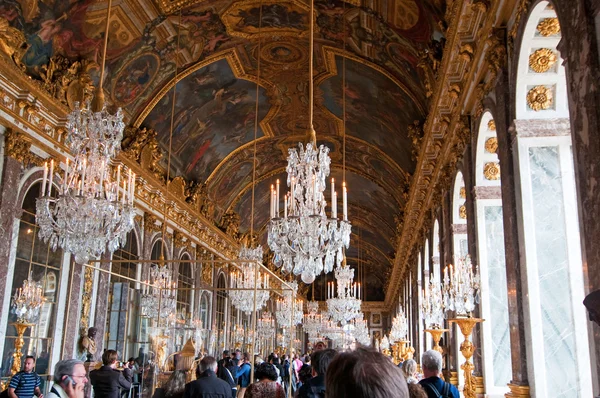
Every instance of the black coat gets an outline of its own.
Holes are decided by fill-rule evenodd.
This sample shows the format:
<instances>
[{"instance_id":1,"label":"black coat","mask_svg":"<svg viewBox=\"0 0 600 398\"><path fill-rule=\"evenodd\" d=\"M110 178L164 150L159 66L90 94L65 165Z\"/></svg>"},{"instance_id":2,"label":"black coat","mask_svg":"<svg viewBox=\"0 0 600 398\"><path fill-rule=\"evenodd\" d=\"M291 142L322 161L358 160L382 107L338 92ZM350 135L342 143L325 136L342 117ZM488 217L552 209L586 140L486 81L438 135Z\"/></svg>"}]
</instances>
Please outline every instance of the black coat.
<instances>
[{"instance_id":1,"label":"black coat","mask_svg":"<svg viewBox=\"0 0 600 398\"><path fill-rule=\"evenodd\" d=\"M302 385L299 390L298 394L298 398L325 398L325 375L319 375L312 378Z\"/></svg>"},{"instance_id":2,"label":"black coat","mask_svg":"<svg viewBox=\"0 0 600 398\"><path fill-rule=\"evenodd\" d=\"M230 398L232 394L230 384L218 378L214 372L208 370L200 375L198 379L189 383L185 387L184 398Z\"/></svg>"},{"instance_id":3,"label":"black coat","mask_svg":"<svg viewBox=\"0 0 600 398\"><path fill-rule=\"evenodd\" d=\"M95 398L120 398L120 389L124 389L126 390L130 389L132 380L132 372L128 369L124 369L124 372L114 369L109 366L102 366L101 368L90 372L89 377L91 383L94 389Z\"/></svg>"}]
</instances>

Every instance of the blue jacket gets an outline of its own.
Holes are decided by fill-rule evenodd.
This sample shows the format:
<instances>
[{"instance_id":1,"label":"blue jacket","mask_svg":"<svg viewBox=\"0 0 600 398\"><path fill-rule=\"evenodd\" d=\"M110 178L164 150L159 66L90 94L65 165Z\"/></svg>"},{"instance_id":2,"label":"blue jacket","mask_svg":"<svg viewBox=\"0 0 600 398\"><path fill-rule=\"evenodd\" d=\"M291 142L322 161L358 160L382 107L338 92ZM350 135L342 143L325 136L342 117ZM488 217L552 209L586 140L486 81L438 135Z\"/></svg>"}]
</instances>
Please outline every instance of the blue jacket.
<instances>
[{"instance_id":1,"label":"blue jacket","mask_svg":"<svg viewBox=\"0 0 600 398\"><path fill-rule=\"evenodd\" d=\"M251 365L247 363L243 363L238 369L236 377L239 378L239 381L241 388L249 387L250 381Z\"/></svg>"},{"instance_id":2,"label":"blue jacket","mask_svg":"<svg viewBox=\"0 0 600 398\"><path fill-rule=\"evenodd\" d=\"M441 396L442 396L445 383L449 385L449 393L447 398L461 398L458 390L455 386L451 384L446 382L438 377L430 377L420 381L419 383L423 388L428 396L428 398L436 398L438 397L433 390L428 386L433 386Z\"/></svg>"}]
</instances>

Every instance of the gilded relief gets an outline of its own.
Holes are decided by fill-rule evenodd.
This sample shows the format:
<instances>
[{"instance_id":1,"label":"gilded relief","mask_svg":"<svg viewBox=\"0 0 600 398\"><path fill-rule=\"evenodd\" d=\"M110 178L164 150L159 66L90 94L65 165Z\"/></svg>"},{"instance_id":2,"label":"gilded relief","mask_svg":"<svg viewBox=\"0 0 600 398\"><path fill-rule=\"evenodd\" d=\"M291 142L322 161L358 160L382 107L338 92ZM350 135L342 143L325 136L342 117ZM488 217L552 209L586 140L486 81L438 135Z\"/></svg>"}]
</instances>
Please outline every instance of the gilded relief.
<instances>
[{"instance_id":1,"label":"gilded relief","mask_svg":"<svg viewBox=\"0 0 600 398\"><path fill-rule=\"evenodd\" d=\"M223 21L229 34L233 36L238 36L248 38L258 35L268 37L275 34L280 36L291 35L304 35L308 33L308 7L303 3L292 1L285 1L272 4L263 4L263 2L254 0L233 3L223 14ZM260 22L260 15L262 15L262 22Z\"/></svg>"}]
</instances>

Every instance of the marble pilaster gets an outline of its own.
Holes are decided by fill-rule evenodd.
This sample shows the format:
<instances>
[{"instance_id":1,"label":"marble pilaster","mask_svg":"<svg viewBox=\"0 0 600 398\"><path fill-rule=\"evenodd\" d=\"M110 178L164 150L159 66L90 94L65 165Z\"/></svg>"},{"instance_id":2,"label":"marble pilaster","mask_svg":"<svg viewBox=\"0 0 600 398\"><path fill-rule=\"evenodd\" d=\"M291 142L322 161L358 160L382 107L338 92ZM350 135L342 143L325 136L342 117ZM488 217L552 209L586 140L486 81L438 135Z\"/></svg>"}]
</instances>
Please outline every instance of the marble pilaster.
<instances>
[{"instance_id":1,"label":"marble pilaster","mask_svg":"<svg viewBox=\"0 0 600 398\"><path fill-rule=\"evenodd\" d=\"M111 286L109 273L100 271L97 280L97 284L94 289L97 289L96 296L96 312L93 326L97 328L97 336L99 336L96 341L98 352L103 352L104 348L107 323L109 301L109 297ZM107 271L111 271L111 261L112 255L109 253L105 253L102 257L102 261L96 263L101 270Z\"/></svg>"},{"instance_id":2,"label":"marble pilaster","mask_svg":"<svg viewBox=\"0 0 600 398\"><path fill-rule=\"evenodd\" d=\"M79 324L81 309L81 290L84 277L82 264L78 264L71 258L71 272L68 289L69 293L67 300L66 316L63 340L62 357L64 359L74 358L78 357Z\"/></svg>"}]
</instances>

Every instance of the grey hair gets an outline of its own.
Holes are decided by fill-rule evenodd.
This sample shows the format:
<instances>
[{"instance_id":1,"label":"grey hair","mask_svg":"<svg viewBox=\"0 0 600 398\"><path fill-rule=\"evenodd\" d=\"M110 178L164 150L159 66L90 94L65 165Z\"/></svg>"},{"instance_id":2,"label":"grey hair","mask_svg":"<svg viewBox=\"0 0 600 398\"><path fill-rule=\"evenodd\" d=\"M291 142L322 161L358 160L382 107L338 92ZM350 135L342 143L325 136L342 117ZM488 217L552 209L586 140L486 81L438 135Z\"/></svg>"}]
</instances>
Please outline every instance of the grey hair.
<instances>
[{"instance_id":1,"label":"grey hair","mask_svg":"<svg viewBox=\"0 0 600 398\"><path fill-rule=\"evenodd\" d=\"M404 361L402 365L402 369L405 375L405 377L413 377L417 370L417 366L416 362L412 359L407 359L409 360Z\"/></svg>"},{"instance_id":2,"label":"grey hair","mask_svg":"<svg viewBox=\"0 0 600 398\"><path fill-rule=\"evenodd\" d=\"M81 360L75 359L66 359L68 360L63 360L56 363L54 371L54 382L59 384L62 380L63 376L72 376L75 366L85 364Z\"/></svg>"},{"instance_id":3,"label":"grey hair","mask_svg":"<svg viewBox=\"0 0 600 398\"><path fill-rule=\"evenodd\" d=\"M422 356L422 367L428 370L433 371L438 371L438 372L442 370L442 355L438 351L434 350L429 350L424 352Z\"/></svg>"},{"instance_id":4,"label":"grey hair","mask_svg":"<svg viewBox=\"0 0 600 398\"><path fill-rule=\"evenodd\" d=\"M218 366L217 362L215 358L210 356L205 356L200 362L199 370L201 374L202 373L210 369L211 370L216 372Z\"/></svg>"}]
</instances>

